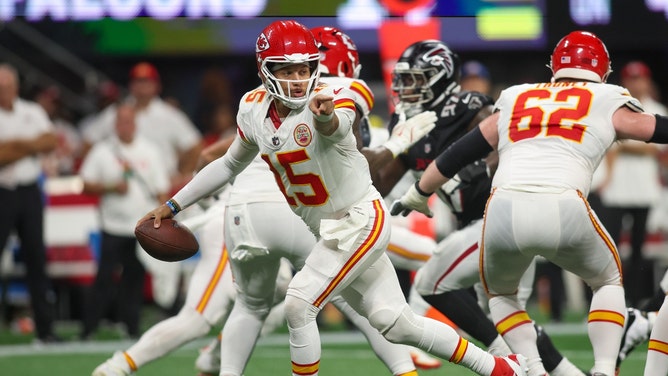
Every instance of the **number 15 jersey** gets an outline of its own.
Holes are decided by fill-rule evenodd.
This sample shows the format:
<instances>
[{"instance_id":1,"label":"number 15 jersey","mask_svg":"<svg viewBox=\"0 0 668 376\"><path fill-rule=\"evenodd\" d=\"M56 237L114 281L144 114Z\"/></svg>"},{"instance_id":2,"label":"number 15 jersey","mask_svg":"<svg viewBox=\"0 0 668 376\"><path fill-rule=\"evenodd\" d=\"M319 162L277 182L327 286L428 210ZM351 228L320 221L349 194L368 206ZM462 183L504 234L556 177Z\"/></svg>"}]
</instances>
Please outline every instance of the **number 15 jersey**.
<instances>
[{"instance_id":1,"label":"number 15 jersey","mask_svg":"<svg viewBox=\"0 0 668 376\"><path fill-rule=\"evenodd\" d=\"M339 86L319 86L313 95L320 93L334 97L335 112L339 119L339 128L332 135L324 136L315 129L313 115L307 106L291 111L287 117L279 119L276 111L272 109L272 99L262 87L246 94L241 101L237 118L240 138L245 142L258 147L261 157L273 172L280 189L293 211L303 219L315 235L319 236L320 220L325 219L337 219L344 216L349 209L360 201L379 199L380 195L372 185L367 161L357 149L355 136L352 131L352 125L355 119L355 107L351 91Z\"/></svg>"},{"instance_id":2,"label":"number 15 jersey","mask_svg":"<svg viewBox=\"0 0 668 376\"><path fill-rule=\"evenodd\" d=\"M593 173L608 149L616 139L616 133L612 123L612 114L623 105L634 111L643 112L639 101L632 97L626 89L615 85L586 82L560 82L516 85L504 90L495 104L495 110L501 111L497 125L499 138L498 146L499 166L493 178L492 187L534 192L557 192L571 189L579 191L586 196L589 192Z\"/></svg>"}]
</instances>

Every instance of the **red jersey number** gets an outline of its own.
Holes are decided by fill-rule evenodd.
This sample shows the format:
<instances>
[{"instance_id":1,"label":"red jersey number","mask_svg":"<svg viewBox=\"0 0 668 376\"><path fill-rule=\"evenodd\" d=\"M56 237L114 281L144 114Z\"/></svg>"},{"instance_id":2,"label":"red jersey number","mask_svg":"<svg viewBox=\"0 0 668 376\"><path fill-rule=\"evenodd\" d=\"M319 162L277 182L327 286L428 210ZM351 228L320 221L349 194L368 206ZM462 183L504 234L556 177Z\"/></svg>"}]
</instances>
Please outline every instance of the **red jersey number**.
<instances>
[{"instance_id":1,"label":"red jersey number","mask_svg":"<svg viewBox=\"0 0 668 376\"><path fill-rule=\"evenodd\" d=\"M261 155L262 159L268 164L275 177L281 191L290 205L293 206L297 205L297 199L303 206L319 206L325 204L329 198L329 194L322 181L319 175L311 173L301 174L295 174L293 170L292 165L310 160L310 158L307 154L305 148L285 153L276 154L276 158L279 164L284 170L289 181L290 185L303 186L309 186L313 194L306 194L302 192L295 192L294 197L288 194L286 189L282 181L280 174L276 168L272 163L268 155Z\"/></svg>"},{"instance_id":2,"label":"red jersey number","mask_svg":"<svg viewBox=\"0 0 668 376\"><path fill-rule=\"evenodd\" d=\"M581 142L585 131L585 126L577 122L589 113L592 100L592 93L584 88L571 87L555 92L545 89L533 89L521 93L516 100L509 127L509 137L511 141L515 142L541 135L546 128L545 136L558 136L570 141ZM546 113L539 103L543 100L548 100L559 103L564 103L564 107L560 107L547 114L547 127L543 126ZM577 100L575 106L569 105L569 101L573 98ZM531 99L538 104L534 106L526 106ZM519 125L528 118L524 123L529 125Z\"/></svg>"}]
</instances>

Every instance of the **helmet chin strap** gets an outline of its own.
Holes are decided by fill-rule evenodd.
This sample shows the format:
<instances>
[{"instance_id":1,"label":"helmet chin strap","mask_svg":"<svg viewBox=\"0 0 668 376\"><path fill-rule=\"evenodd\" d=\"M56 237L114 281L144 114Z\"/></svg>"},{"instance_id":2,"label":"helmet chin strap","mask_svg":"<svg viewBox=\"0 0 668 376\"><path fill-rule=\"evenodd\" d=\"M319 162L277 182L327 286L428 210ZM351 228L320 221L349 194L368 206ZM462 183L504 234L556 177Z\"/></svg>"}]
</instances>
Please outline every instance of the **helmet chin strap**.
<instances>
[{"instance_id":1,"label":"helmet chin strap","mask_svg":"<svg viewBox=\"0 0 668 376\"><path fill-rule=\"evenodd\" d=\"M449 93L458 93L461 89L461 87L458 82L453 82L446 88L445 93L451 94Z\"/></svg>"},{"instance_id":2,"label":"helmet chin strap","mask_svg":"<svg viewBox=\"0 0 668 376\"><path fill-rule=\"evenodd\" d=\"M306 101L301 102L297 102L287 101L279 98L275 98L277 99L285 106L290 109L293 110L301 109L302 108L306 105Z\"/></svg>"},{"instance_id":3,"label":"helmet chin strap","mask_svg":"<svg viewBox=\"0 0 668 376\"><path fill-rule=\"evenodd\" d=\"M441 102L447 97L453 94L457 93L461 91L461 87L457 82L453 82L440 94L442 95L438 96L435 100L434 99L428 108L432 108L437 105Z\"/></svg>"}]
</instances>

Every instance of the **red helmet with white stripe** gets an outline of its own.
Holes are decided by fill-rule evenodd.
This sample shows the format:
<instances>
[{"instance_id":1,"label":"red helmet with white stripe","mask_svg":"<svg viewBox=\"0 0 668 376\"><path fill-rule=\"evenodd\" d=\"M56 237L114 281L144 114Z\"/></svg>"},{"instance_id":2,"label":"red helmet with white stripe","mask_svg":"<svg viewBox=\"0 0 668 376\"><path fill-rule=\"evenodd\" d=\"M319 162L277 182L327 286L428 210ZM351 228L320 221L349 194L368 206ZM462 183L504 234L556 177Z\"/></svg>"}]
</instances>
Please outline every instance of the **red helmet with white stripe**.
<instances>
[{"instance_id":1,"label":"red helmet with white stripe","mask_svg":"<svg viewBox=\"0 0 668 376\"><path fill-rule=\"evenodd\" d=\"M350 37L335 27L323 26L319 26L311 29L321 53L321 63L320 68L323 73L341 77L358 78L361 70L358 51L356 46Z\"/></svg>"},{"instance_id":2,"label":"red helmet with white stripe","mask_svg":"<svg viewBox=\"0 0 668 376\"><path fill-rule=\"evenodd\" d=\"M606 82L611 70L610 58L605 44L594 34L586 31L574 31L562 38L556 46L551 57L551 61L549 66L553 73L553 79L568 78L580 79L597 82Z\"/></svg>"},{"instance_id":3,"label":"red helmet with white stripe","mask_svg":"<svg viewBox=\"0 0 668 376\"><path fill-rule=\"evenodd\" d=\"M289 20L285 21L276 21L267 26L259 36L256 42L256 59L260 78L270 94L278 99L289 108L294 109L303 107L308 102L308 96L292 97L289 91L285 93L281 85L281 81L294 81L292 80L280 80L272 73L286 66L296 64L307 64L310 69L307 92L309 93L316 87L319 74L319 67L320 53L312 33L303 25L295 21Z\"/></svg>"}]
</instances>

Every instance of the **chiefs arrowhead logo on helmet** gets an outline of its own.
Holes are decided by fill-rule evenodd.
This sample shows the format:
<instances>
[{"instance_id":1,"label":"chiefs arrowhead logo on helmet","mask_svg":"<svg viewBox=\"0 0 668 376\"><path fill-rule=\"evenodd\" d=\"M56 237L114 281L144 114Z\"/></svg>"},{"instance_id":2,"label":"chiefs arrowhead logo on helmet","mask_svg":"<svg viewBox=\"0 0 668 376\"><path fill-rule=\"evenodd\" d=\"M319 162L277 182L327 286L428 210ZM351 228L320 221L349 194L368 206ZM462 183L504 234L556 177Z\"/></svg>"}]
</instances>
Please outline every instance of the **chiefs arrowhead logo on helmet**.
<instances>
[{"instance_id":1,"label":"chiefs arrowhead logo on helmet","mask_svg":"<svg viewBox=\"0 0 668 376\"><path fill-rule=\"evenodd\" d=\"M265 51L265 50L269 49L270 46L267 38L263 32L258 38L256 44L256 53L259 52Z\"/></svg>"},{"instance_id":2,"label":"chiefs arrowhead logo on helmet","mask_svg":"<svg viewBox=\"0 0 668 376\"><path fill-rule=\"evenodd\" d=\"M309 99L309 95L318 84L320 53L314 37L310 30L303 25L293 20L281 20L270 23L259 35L256 42L256 56L259 75L269 95L280 100L283 104L291 109L299 109L306 105ZM309 77L305 80L300 78L298 81L307 83L306 95L295 96L286 88L282 87L288 83L295 82L294 78L287 79L285 84L274 75L275 70L293 64L307 64L309 69Z\"/></svg>"}]
</instances>

